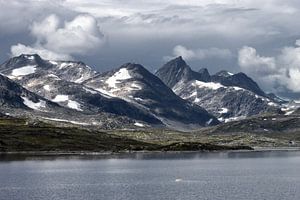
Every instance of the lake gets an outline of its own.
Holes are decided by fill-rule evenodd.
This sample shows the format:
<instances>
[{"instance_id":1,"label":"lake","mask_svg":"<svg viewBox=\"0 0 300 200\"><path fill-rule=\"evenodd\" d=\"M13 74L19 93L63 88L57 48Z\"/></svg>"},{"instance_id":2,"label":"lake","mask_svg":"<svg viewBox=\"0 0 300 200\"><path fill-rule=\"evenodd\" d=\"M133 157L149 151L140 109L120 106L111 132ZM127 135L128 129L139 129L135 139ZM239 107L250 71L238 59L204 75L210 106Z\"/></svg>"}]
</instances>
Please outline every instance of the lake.
<instances>
[{"instance_id":1,"label":"lake","mask_svg":"<svg viewBox=\"0 0 300 200\"><path fill-rule=\"evenodd\" d=\"M22 156L12 155L8 156L0 155L0 199L7 200L11 199L24 200L30 199L75 200L97 199L108 200L175 200L197 200L201 199L222 200L253 200L261 199L268 200L300 200L300 151L265 151L263 152L230 152L208 153L140 153L113 155L83 156Z\"/></svg>"}]
</instances>

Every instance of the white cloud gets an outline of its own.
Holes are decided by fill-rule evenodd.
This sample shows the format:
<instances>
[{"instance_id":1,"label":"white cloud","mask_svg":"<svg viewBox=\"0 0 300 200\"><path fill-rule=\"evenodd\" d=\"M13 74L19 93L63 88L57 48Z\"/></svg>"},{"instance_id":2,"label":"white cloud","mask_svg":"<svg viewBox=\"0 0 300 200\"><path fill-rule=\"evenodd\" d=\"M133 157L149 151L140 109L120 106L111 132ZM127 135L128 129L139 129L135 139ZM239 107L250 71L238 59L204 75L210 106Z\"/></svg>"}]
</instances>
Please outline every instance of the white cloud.
<instances>
[{"instance_id":1,"label":"white cloud","mask_svg":"<svg viewBox=\"0 0 300 200\"><path fill-rule=\"evenodd\" d=\"M300 51L299 42L297 39L295 47L284 47L279 55L272 57L265 57L258 55L255 49L251 47L244 47L239 50L238 62L241 70L251 75L256 78L260 82L262 86L272 89L275 91L280 90L282 91L287 89L293 92L300 92Z\"/></svg>"},{"instance_id":2,"label":"white cloud","mask_svg":"<svg viewBox=\"0 0 300 200\"><path fill-rule=\"evenodd\" d=\"M30 46L26 46L22 44L15 45L11 47L11 52L13 56L17 55L21 53L36 53L43 54L44 58L51 59L66 58L70 58L74 55L85 55L88 53L92 54L102 45L104 41L104 37L100 30L99 26L95 18L89 15L79 15L72 20L63 22L55 15L51 15L39 22L34 22L31 28L31 33L36 39L36 43Z\"/></svg>"},{"instance_id":3,"label":"white cloud","mask_svg":"<svg viewBox=\"0 0 300 200\"><path fill-rule=\"evenodd\" d=\"M165 55L164 60L168 60L173 57L181 56L186 60L202 60L208 58L217 58L226 59L232 57L232 54L230 50L228 49L223 49L212 47L214 48L202 49L189 49L181 45L178 45L173 48L173 56L166 56Z\"/></svg>"},{"instance_id":4,"label":"white cloud","mask_svg":"<svg viewBox=\"0 0 300 200\"><path fill-rule=\"evenodd\" d=\"M264 57L257 54L256 49L252 48L253 47L244 46L243 48L239 50L238 54L238 62L243 71L252 72L262 75L267 75L276 73L277 67L276 69L275 58L271 57Z\"/></svg>"},{"instance_id":5,"label":"white cloud","mask_svg":"<svg viewBox=\"0 0 300 200\"><path fill-rule=\"evenodd\" d=\"M36 46L34 47L27 46L19 43L20 44L14 45L11 48L11 53L13 56L17 56L21 54L37 54L41 56L42 58L50 60L73 60L73 59L70 55L64 54L59 53L59 54L46 49L45 48Z\"/></svg>"}]
</instances>

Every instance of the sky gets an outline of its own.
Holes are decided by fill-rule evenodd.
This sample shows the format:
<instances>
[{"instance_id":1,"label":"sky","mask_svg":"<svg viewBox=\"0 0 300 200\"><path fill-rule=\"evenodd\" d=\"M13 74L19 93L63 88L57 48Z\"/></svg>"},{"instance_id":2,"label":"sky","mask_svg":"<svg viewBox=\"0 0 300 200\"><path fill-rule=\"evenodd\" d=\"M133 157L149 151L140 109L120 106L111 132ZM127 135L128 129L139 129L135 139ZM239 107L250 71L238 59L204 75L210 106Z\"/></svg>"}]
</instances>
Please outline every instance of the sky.
<instances>
[{"instance_id":1,"label":"sky","mask_svg":"<svg viewBox=\"0 0 300 200\"><path fill-rule=\"evenodd\" d=\"M24 53L37 53L45 59L54 60L80 60L97 70L101 72L115 68L127 62L133 62L141 64L152 72L156 70L169 60L181 55L195 71L205 66L212 74L223 69L234 73L243 72L253 78L266 92L273 92L282 97L300 100L300 0L294 0L163 0L46 0L0 0L0 63L14 56Z\"/></svg>"}]
</instances>

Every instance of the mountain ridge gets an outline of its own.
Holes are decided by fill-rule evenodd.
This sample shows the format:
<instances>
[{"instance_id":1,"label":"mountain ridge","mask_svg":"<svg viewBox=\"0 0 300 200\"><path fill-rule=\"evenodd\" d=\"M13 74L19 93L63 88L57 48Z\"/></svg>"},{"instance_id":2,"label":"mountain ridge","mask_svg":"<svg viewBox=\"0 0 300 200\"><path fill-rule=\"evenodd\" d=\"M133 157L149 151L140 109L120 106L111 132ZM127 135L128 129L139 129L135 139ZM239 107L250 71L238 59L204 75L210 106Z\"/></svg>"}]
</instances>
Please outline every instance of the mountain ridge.
<instances>
[{"instance_id":1,"label":"mountain ridge","mask_svg":"<svg viewBox=\"0 0 300 200\"><path fill-rule=\"evenodd\" d=\"M44 60L36 54L32 55L27 54L12 58L1 65L0 66L0 72L23 86L27 89L65 108L73 110L82 114L96 115L104 112L127 117L135 121L134 125L141 127L163 125L171 128L182 129L194 129L203 126L213 125L219 123L217 119L211 115L204 109L196 105L191 104L179 97L158 78L151 73L141 65L137 64L127 63L116 69L103 73L96 72L82 62L68 61L54 61ZM98 85L93 84L98 79ZM134 76L129 78L125 76ZM100 79L106 78L105 81Z\"/></svg>"},{"instance_id":2,"label":"mountain ridge","mask_svg":"<svg viewBox=\"0 0 300 200\"><path fill-rule=\"evenodd\" d=\"M205 108L220 120L222 121L239 119L268 112L281 113L279 102L274 100L264 92L260 88L257 83L245 74L241 72L236 74L231 73L223 70L211 76L206 68L199 69L199 72L194 71L183 61L182 57L177 57L163 65L155 74L157 76L163 81L180 97ZM192 75L176 77L179 72L179 65L188 69L188 74L194 74Z\"/></svg>"}]
</instances>

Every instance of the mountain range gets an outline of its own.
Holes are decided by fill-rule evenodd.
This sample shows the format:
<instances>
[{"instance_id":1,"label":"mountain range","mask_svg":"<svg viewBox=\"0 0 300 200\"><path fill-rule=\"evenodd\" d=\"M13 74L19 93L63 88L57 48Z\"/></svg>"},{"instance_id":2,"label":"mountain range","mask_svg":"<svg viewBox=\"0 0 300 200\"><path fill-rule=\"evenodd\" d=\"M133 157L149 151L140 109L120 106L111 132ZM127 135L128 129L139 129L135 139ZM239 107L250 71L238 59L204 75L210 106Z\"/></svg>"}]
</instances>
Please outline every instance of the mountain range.
<instances>
[{"instance_id":1,"label":"mountain range","mask_svg":"<svg viewBox=\"0 0 300 200\"><path fill-rule=\"evenodd\" d=\"M287 103L274 95L266 94L258 85L258 84L245 74L241 73L234 74L227 71L221 71L213 75L210 75L207 69L203 68L196 72L191 69L181 57L177 57L164 65L155 74L180 97L193 103L203 107L211 113L221 121L230 121L245 118L250 116L257 115L264 113L274 113L283 114L281 105Z\"/></svg>"},{"instance_id":2,"label":"mountain range","mask_svg":"<svg viewBox=\"0 0 300 200\"><path fill-rule=\"evenodd\" d=\"M119 128L155 128L164 127L179 130L195 130L203 127L216 125L220 123L242 119L252 116L267 114L289 115L297 109L297 105L292 105L273 94L267 94L249 77L243 73L232 74L226 71L221 71L213 75L209 74L208 70L204 68L197 72L192 70L180 56L166 63L153 74L141 65L133 63L126 63L116 69L103 73L97 72L82 62L44 60L38 54L27 55L23 54L12 58L0 65L0 112L5 115L18 116L25 116L29 118L36 118L57 123L70 123L80 126L93 126L106 129Z\"/></svg>"}]
</instances>

